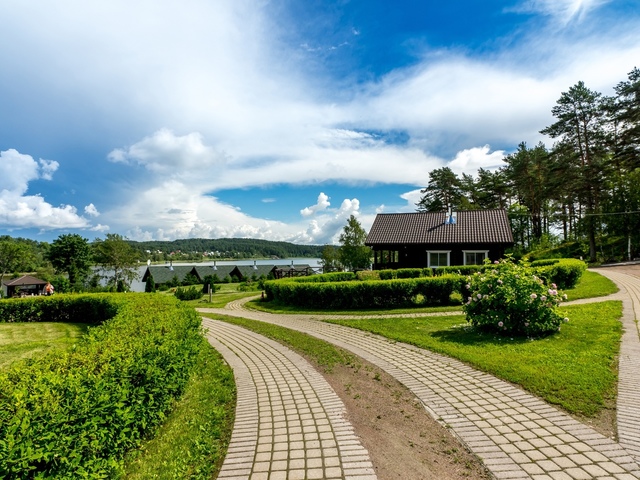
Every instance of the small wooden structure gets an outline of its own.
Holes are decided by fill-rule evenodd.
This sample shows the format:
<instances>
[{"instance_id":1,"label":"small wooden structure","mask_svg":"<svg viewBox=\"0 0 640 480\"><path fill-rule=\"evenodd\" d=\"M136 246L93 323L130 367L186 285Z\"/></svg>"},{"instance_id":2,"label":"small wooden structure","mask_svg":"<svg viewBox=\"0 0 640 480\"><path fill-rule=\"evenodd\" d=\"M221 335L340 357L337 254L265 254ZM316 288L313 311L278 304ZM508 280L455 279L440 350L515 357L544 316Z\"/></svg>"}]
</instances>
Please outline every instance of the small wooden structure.
<instances>
[{"instance_id":1,"label":"small wooden structure","mask_svg":"<svg viewBox=\"0 0 640 480\"><path fill-rule=\"evenodd\" d=\"M2 286L3 296L7 298L18 296L22 296L41 295L45 294L45 288L48 282L29 275L24 275L24 276L4 282Z\"/></svg>"}]
</instances>

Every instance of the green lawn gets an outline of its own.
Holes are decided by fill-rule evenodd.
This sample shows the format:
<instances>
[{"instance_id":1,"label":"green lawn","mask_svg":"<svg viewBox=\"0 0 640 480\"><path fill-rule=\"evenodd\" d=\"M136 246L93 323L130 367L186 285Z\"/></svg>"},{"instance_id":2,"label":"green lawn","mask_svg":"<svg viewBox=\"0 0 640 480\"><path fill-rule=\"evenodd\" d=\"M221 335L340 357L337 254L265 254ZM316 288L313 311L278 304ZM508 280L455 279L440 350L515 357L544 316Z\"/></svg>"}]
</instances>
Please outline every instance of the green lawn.
<instances>
[{"instance_id":1,"label":"green lawn","mask_svg":"<svg viewBox=\"0 0 640 480\"><path fill-rule=\"evenodd\" d=\"M360 329L447 355L462 360L477 368L519 385L553 404L560 405L569 412L590 416L596 415L616 394L617 370L617 358L621 334L621 302L609 301L596 304L570 306L563 308L571 322L562 325L560 332L542 339L504 338L488 334L480 334L469 328L464 316L379 319L339 319L330 322Z\"/></svg>"},{"instance_id":2,"label":"green lawn","mask_svg":"<svg viewBox=\"0 0 640 480\"><path fill-rule=\"evenodd\" d=\"M73 323L0 323L0 368L5 368L13 362L58 348L67 348L73 345L89 329L88 325Z\"/></svg>"},{"instance_id":3,"label":"green lawn","mask_svg":"<svg viewBox=\"0 0 640 480\"><path fill-rule=\"evenodd\" d=\"M590 271L585 271L575 288L566 290L563 292L567 294L569 301L587 298L591 298L610 295L619 291L618 287L612 281L596 272Z\"/></svg>"}]
</instances>

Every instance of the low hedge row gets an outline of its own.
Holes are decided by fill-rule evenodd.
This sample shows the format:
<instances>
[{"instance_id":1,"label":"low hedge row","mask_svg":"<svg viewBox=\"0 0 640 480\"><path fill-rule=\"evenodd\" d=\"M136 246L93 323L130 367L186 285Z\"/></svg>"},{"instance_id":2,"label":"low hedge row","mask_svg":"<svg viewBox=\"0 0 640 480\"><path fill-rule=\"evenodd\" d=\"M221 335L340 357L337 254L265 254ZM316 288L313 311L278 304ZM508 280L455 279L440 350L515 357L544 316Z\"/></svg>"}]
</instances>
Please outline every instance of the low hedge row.
<instances>
[{"instance_id":1,"label":"low hedge row","mask_svg":"<svg viewBox=\"0 0 640 480\"><path fill-rule=\"evenodd\" d=\"M31 300L18 300L2 305L1 318L11 311L10 321L49 321L64 308L70 308L71 313L64 321L103 323L91 329L74 348L15 363L7 370L0 372L0 477L9 479L36 478L114 478L120 474L124 452L132 449L161 422L172 403L181 393L190 375L196 354L206 345L196 312L169 295L125 294L44 297ZM102 313L93 319L91 312Z\"/></svg>"},{"instance_id":2,"label":"low hedge row","mask_svg":"<svg viewBox=\"0 0 640 480\"><path fill-rule=\"evenodd\" d=\"M555 283L558 289L569 289L575 287L583 274L587 267L584 261L575 259L560 259L555 263L544 266L534 266L534 270L538 276L548 283Z\"/></svg>"},{"instance_id":3,"label":"low hedge row","mask_svg":"<svg viewBox=\"0 0 640 480\"><path fill-rule=\"evenodd\" d=\"M412 278L429 277L433 276L433 269L429 268L402 268L394 270L390 269L382 270L378 271L381 280L401 279L406 278Z\"/></svg>"},{"instance_id":4,"label":"low hedge row","mask_svg":"<svg viewBox=\"0 0 640 480\"><path fill-rule=\"evenodd\" d=\"M355 272L332 272L323 274L298 277L287 279L287 281L299 282L304 283L313 283L336 282L353 281L357 279Z\"/></svg>"},{"instance_id":5,"label":"low hedge row","mask_svg":"<svg viewBox=\"0 0 640 480\"><path fill-rule=\"evenodd\" d=\"M464 278L460 276L447 275L439 277L424 277L412 279L383 280L377 281L319 282L321 283L285 281L281 280L265 282L266 300L275 300L283 304L322 309L342 309L387 308L419 304L424 305L447 304L451 294L462 289Z\"/></svg>"},{"instance_id":6,"label":"low hedge row","mask_svg":"<svg viewBox=\"0 0 640 480\"><path fill-rule=\"evenodd\" d=\"M116 315L117 307L109 296L85 295L56 295L52 297L29 297L22 299L13 299L0 302L0 323L19 322L53 322L99 324Z\"/></svg>"}]
</instances>

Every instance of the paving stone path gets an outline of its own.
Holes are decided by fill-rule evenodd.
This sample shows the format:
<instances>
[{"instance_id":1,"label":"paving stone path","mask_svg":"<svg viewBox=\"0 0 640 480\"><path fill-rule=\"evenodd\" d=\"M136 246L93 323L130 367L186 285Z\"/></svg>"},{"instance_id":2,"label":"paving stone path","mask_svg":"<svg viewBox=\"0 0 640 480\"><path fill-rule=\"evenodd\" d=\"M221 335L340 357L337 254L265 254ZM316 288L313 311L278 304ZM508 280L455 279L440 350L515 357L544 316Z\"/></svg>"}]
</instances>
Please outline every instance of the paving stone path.
<instances>
[{"instance_id":1,"label":"paving stone path","mask_svg":"<svg viewBox=\"0 0 640 480\"><path fill-rule=\"evenodd\" d=\"M610 479L623 480L640 478L640 406L639 389L640 343L634 312L640 312L640 278L603 268L599 272L615 281L622 291L613 298L624 300L624 334L620 357L618 412L618 442L608 438L523 390L453 359L358 330L322 322L320 315L277 315L243 309L242 302L235 302L222 309L202 309L204 311L264 321L307 333L350 351L383 369L410 389L434 418L444 425L480 458L496 479ZM292 355L286 349L246 330L205 319L205 327L210 328L209 339L231 364L237 377L239 404L234 438L220 478L276 479L281 478L376 478L368 457L339 412L344 408L331 389L321 379L307 387L326 393L330 406L325 415L331 428L324 431L326 440L336 442L326 457L330 462L316 467L337 476L295 476L291 473L293 456L289 455L287 467L276 457L275 440L268 433L276 421L269 418L269 403L284 397L288 403L301 395L295 391L273 394L270 389L285 386L284 374L275 374L271 355ZM357 450L357 460L352 469L339 446L340 427L350 435L346 443ZM313 446L298 445L300 449L312 451L314 456L307 455L306 465L319 465L310 460L326 456ZM282 442L289 436L289 451L295 451L296 433L280 430ZM300 358L289 357L311 377L310 367ZM255 407L240 406L264 404L265 417L260 413L257 430ZM308 425L327 426L321 413L319 423L308 419ZM320 394L307 394L315 402L324 403ZM260 421L265 424L265 440L261 442ZM310 468L304 474L320 475L320 470ZM284 421L281 413L277 421Z\"/></svg>"}]
</instances>

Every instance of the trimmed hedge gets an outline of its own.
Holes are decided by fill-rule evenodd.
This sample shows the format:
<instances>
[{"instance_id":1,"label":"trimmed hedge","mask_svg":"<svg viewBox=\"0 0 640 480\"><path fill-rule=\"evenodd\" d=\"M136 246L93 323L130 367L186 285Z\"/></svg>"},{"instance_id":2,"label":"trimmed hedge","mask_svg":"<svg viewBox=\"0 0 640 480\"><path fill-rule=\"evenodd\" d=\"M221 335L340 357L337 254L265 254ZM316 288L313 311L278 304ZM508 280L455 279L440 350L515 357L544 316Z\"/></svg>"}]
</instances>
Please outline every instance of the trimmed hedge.
<instances>
[{"instance_id":1,"label":"trimmed hedge","mask_svg":"<svg viewBox=\"0 0 640 480\"><path fill-rule=\"evenodd\" d=\"M439 277L424 277L413 279L405 279L357 282L325 282L319 283L284 281L273 281L265 282L265 290L267 301L275 300L283 304L322 309L343 309L386 308L415 305L447 304L452 293L461 289L464 282L463 277L450 275Z\"/></svg>"},{"instance_id":2,"label":"trimmed hedge","mask_svg":"<svg viewBox=\"0 0 640 480\"><path fill-rule=\"evenodd\" d=\"M8 370L0 372L0 477L10 479L33 478L114 478L121 473L123 455L140 444L141 439L152 432L164 418L172 403L182 392L190 375L197 354L206 344L196 312L169 295L121 294L45 297L1 303L0 318L12 321L51 321L55 313L69 309L70 314L61 320L104 324L91 328L73 349L59 351L14 364ZM93 318L90 312L99 312L98 317Z\"/></svg>"},{"instance_id":3,"label":"trimmed hedge","mask_svg":"<svg viewBox=\"0 0 640 480\"><path fill-rule=\"evenodd\" d=\"M464 275L464 276L473 275L474 273L483 271L488 265L460 265L458 266L448 266L435 268L433 272L435 276L449 275L453 274ZM489 264L489 268L495 268L495 265Z\"/></svg>"},{"instance_id":4,"label":"trimmed hedge","mask_svg":"<svg viewBox=\"0 0 640 480\"><path fill-rule=\"evenodd\" d=\"M560 262L560 259L539 259L541 260L536 260L532 261L530 265L533 267L543 266L547 266L556 264Z\"/></svg>"},{"instance_id":5,"label":"trimmed hedge","mask_svg":"<svg viewBox=\"0 0 640 480\"><path fill-rule=\"evenodd\" d=\"M330 273L290 278L282 281L290 281L304 283L333 282L337 282L352 281L357 280L356 273L352 272L334 272Z\"/></svg>"},{"instance_id":6,"label":"trimmed hedge","mask_svg":"<svg viewBox=\"0 0 640 480\"><path fill-rule=\"evenodd\" d=\"M554 283L560 289L569 289L576 286L587 267L586 262L576 259L561 259L555 263L545 266L540 266L533 268L537 275L545 280L549 284Z\"/></svg>"},{"instance_id":7,"label":"trimmed hedge","mask_svg":"<svg viewBox=\"0 0 640 480\"><path fill-rule=\"evenodd\" d=\"M0 323L21 322L53 322L99 324L116 315L117 309L110 296L86 295L71 296L63 295L56 295L51 297L29 297L22 299L11 299L0 302Z\"/></svg>"},{"instance_id":8,"label":"trimmed hedge","mask_svg":"<svg viewBox=\"0 0 640 480\"><path fill-rule=\"evenodd\" d=\"M412 278L429 277L433 276L433 269L426 267L428 268L412 268L390 269L381 270L377 271L381 280L386 280L408 278Z\"/></svg>"}]
</instances>

